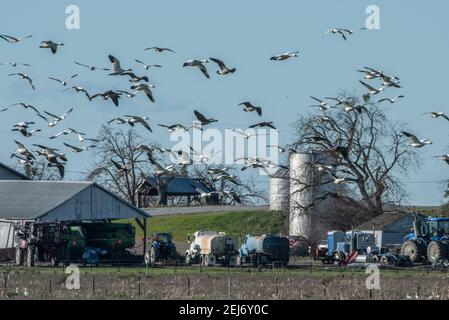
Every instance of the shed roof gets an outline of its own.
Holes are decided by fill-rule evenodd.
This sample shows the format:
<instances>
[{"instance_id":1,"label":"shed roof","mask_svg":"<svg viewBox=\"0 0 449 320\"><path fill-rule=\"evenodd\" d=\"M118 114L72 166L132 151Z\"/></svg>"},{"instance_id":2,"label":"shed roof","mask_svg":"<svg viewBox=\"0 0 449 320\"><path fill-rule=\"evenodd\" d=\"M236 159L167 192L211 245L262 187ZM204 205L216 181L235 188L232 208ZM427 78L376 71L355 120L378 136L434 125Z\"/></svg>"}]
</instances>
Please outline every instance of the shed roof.
<instances>
[{"instance_id":1,"label":"shed roof","mask_svg":"<svg viewBox=\"0 0 449 320\"><path fill-rule=\"evenodd\" d=\"M191 178L187 177L164 177L163 179L167 181L168 179L167 188L167 195L172 196L180 196L197 195L201 193L198 190L205 193L213 191L213 189L206 185L205 182L200 179ZM158 181L156 177L148 177L144 184L144 187L147 187L146 194L151 195L157 195L157 191Z\"/></svg>"},{"instance_id":2,"label":"shed roof","mask_svg":"<svg viewBox=\"0 0 449 320\"><path fill-rule=\"evenodd\" d=\"M413 215L413 213L411 213L400 211L393 211L389 212L386 212L362 224L355 229L362 230L371 230L374 223L376 230L380 230L387 226L404 218ZM420 214L417 215L421 216Z\"/></svg>"},{"instance_id":3,"label":"shed roof","mask_svg":"<svg viewBox=\"0 0 449 320\"><path fill-rule=\"evenodd\" d=\"M25 175L18 171L14 169L9 166L5 165L4 163L0 162L0 168L7 171L16 176L21 180L29 180L29 178Z\"/></svg>"},{"instance_id":4,"label":"shed roof","mask_svg":"<svg viewBox=\"0 0 449 320\"><path fill-rule=\"evenodd\" d=\"M6 180L0 182L0 218L7 219L42 220L60 221L81 220L114 219L144 218L151 217L146 212L135 207L111 192L92 182L41 181L20 181Z\"/></svg>"}]
</instances>

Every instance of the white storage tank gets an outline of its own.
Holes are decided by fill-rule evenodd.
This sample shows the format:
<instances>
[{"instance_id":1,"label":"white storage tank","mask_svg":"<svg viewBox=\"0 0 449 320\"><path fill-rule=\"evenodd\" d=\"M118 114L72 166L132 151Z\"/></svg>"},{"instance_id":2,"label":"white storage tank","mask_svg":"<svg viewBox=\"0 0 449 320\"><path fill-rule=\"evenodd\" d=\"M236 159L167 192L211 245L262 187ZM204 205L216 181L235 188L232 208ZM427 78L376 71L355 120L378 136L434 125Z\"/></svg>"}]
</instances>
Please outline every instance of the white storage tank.
<instances>
[{"instance_id":1,"label":"white storage tank","mask_svg":"<svg viewBox=\"0 0 449 320\"><path fill-rule=\"evenodd\" d=\"M301 236L313 241L321 239L326 235L328 226L322 223L319 212L326 209L324 203L306 210L303 208L309 208L315 201L318 197L322 196L327 192L336 192L336 187L334 183L320 184L331 179L327 173L317 171L310 163L318 163L331 166L334 162L333 158L326 153L318 152L311 152L309 153L291 153L290 158L290 221L289 225L290 229L290 235L295 236Z\"/></svg>"},{"instance_id":2,"label":"white storage tank","mask_svg":"<svg viewBox=\"0 0 449 320\"><path fill-rule=\"evenodd\" d=\"M289 198L290 190L290 178L289 169L282 168L270 176L270 211L281 211L288 212L290 205L290 196Z\"/></svg>"}]
</instances>

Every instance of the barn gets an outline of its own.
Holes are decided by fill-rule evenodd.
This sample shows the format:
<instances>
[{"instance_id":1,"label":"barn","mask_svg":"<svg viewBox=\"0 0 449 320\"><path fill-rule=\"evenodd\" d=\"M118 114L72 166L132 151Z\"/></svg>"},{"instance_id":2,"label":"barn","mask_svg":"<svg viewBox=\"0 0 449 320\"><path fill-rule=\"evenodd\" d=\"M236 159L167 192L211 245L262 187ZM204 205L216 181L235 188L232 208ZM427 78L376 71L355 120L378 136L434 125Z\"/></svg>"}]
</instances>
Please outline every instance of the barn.
<instances>
[{"instance_id":1,"label":"barn","mask_svg":"<svg viewBox=\"0 0 449 320\"><path fill-rule=\"evenodd\" d=\"M146 230L147 220L151 216L146 212L141 210L93 182L44 181L14 180L1 180L0 185L0 249L14 248L12 227L16 221L31 221L54 222L74 221L78 222L93 221L108 221L122 219L134 219L144 232L144 249L146 245Z\"/></svg>"},{"instance_id":2,"label":"barn","mask_svg":"<svg viewBox=\"0 0 449 320\"><path fill-rule=\"evenodd\" d=\"M424 215L398 211L393 211L391 212L386 212L362 224L355 228L356 230L366 232L371 232L375 229L376 245L380 248L387 248L396 249L401 247L403 243L403 238L412 231L415 214L418 219L422 219Z\"/></svg>"}]
</instances>

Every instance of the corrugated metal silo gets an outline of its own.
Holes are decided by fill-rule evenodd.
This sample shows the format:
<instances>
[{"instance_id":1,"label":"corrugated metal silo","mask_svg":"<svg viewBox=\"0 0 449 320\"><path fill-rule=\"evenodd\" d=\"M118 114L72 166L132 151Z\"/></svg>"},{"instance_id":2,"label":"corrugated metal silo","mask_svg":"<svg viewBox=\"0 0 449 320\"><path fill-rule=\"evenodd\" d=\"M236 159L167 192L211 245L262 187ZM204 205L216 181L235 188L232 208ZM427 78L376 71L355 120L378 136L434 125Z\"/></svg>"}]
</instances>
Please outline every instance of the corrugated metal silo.
<instances>
[{"instance_id":1,"label":"corrugated metal silo","mask_svg":"<svg viewBox=\"0 0 449 320\"><path fill-rule=\"evenodd\" d=\"M281 168L276 172L270 176L270 210L275 211L285 211L285 212L289 211L290 203L289 195L290 193L290 175L288 169Z\"/></svg>"},{"instance_id":2,"label":"corrugated metal silo","mask_svg":"<svg viewBox=\"0 0 449 320\"><path fill-rule=\"evenodd\" d=\"M309 163L319 163L327 165L333 164L333 158L326 153L318 153L311 152L309 153L292 153L290 156L290 198L290 235L297 236L301 236L311 240L325 235L327 226L322 225L318 211L323 209L323 204L305 211L303 208L308 207L320 196L327 192L336 192L336 187L333 183L329 183L322 185L319 184L329 180L329 176L325 174L317 172Z\"/></svg>"}]
</instances>

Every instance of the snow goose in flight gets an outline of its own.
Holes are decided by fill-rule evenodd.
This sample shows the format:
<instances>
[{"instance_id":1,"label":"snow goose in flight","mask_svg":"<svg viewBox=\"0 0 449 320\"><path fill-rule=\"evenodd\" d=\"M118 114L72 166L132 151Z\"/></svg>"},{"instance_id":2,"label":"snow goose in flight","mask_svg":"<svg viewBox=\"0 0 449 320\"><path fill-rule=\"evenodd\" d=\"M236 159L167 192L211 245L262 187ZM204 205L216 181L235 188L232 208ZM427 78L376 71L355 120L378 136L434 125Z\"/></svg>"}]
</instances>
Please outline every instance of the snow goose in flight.
<instances>
[{"instance_id":1,"label":"snow goose in flight","mask_svg":"<svg viewBox=\"0 0 449 320\"><path fill-rule=\"evenodd\" d=\"M334 34L334 35L338 34L341 35L342 38L346 41L347 41L347 38L343 30L347 30L345 29L336 28L333 28L329 29L325 32L323 36L328 35L330 33Z\"/></svg>"},{"instance_id":2,"label":"snow goose in flight","mask_svg":"<svg viewBox=\"0 0 449 320\"><path fill-rule=\"evenodd\" d=\"M180 124L169 125L159 124L158 125L158 126L163 127L168 129L169 133L171 133L179 130L183 130L187 132L189 129L189 128L184 126Z\"/></svg>"},{"instance_id":3,"label":"snow goose in flight","mask_svg":"<svg viewBox=\"0 0 449 320\"><path fill-rule=\"evenodd\" d=\"M32 176L36 174L36 169L33 167L35 163L35 161L31 159L25 158L22 157L16 154L11 154L11 158L13 158L13 157L18 159L18 163L24 165L25 172L27 176L27 177L31 178Z\"/></svg>"},{"instance_id":4,"label":"snow goose in flight","mask_svg":"<svg viewBox=\"0 0 449 320\"><path fill-rule=\"evenodd\" d=\"M430 114L431 116L431 118L437 118L441 117L449 121L449 117L443 112L429 112L431 113L427 113L425 114Z\"/></svg>"},{"instance_id":5,"label":"snow goose in flight","mask_svg":"<svg viewBox=\"0 0 449 320\"><path fill-rule=\"evenodd\" d=\"M208 154L203 154L197 151L193 148L190 145L189 147L190 149L196 157L197 159L197 163L206 163L208 162L214 157L222 151L220 151Z\"/></svg>"},{"instance_id":6,"label":"snow goose in flight","mask_svg":"<svg viewBox=\"0 0 449 320\"><path fill-rule=\"evenodd\" d=\"M79 75L77 74L75 74L71 76L64 80L62 80L52 77L47 77L51 80L58 82L63 86L67 86L69 80L73 79Z\"/></svg>"},{"instance_id":7,"label":"snow goose in flight","mask_svg":"<svg viewBox=\"0 0 449 320\"><path fill-rule=\"evenodd\" d=\"M17 106L21 106L25 109L30 109L34 110L38 115L40 112L35 107L31 105L26 103L20 102L21 103L16 103L9 106L8 108L10 107Z\"/></svg>"},{"instance_id":8,"label":"snow goose in flight","mask_svg":"<svg viewBox=\"0 0 449 320\"><path fill-rule=\"evenodd\" d=\"M407 137L411 140L410 146L414 148L421 148L427 145L429 145L433 143L428 139L421 139L421 140L416 136L408 132L402 131L402 134Z\"/></svg>"},{"instance_id":9,"label":"snow goose in flight","mask_svg":"<svg viewBox=\"0 0 449 320\"><path fill-rule=\"evenodd\" d=\"M29 160L35 160L35 156L33 155L32 151L26 148L22 143L15 140L13 141L16 143L17 147L15 151L15 154L26 157Z\"/></svg>"},{"instance_id":10,"label":"snow goose in flight","mask_svg":"<svg viewBox=\"0 0 449 320\"><path fill-rule=\"evenodd\" d=\"M153 88L155 88L155 86L150 84L144 84L140 83L131 86L130 89L137 91L139 91L145 93L146 95L150 100L150 101L154 103L155 101L154 97L151 90Z\"/></svg>"},{"instance_id":11,"label":"snow goose in flight","mask_svg":"<svg viewBox=\"0 0 449 320\"><path fill-rule=\"evenodd\" d=\"M244 106L244 109L242 109L246 112L251 112L256 111L259 116L262 116L262 108L254 105L247 101L248 102L243 102L238 105L240 106Z\"/></svg>"},{"instance_id":12,"label":"snow goose in flight","mask_svg":"<svg viewBox=\"0 0 449 320\"><path fill-rule=\"evenodd\" d=\"M284 147L277 145L268 145L267 148L275 148L277 149L279 153L286 153L284 152L289 151L291 153L298 153L298 151L288 146L288 145Z\"/></svg>"},{"instance_id":13,"label":"snow goose in flight","mask_svg":"<svg viewBox=\"0 0 449 320\"><path fill-rule=\"evenodd\" d=\"M98 70L109 71L111 70L107 68L104 68L98 67L91 65L87 65L80 63L76 61L74 61L74 63L80 66L88 68L90 71L94 71L98 69Z\"/></svg>"},{"instance_id":14,"label":"snow goose in flight","mask_svg":"<svg viewBox=\"0 0 449 320\"><path fill-rule=\"evenodd\" d=\"M79 147L68 144L67 143L63 143L66 147L70 148L72 152L77 153L78 153L89 150L96 147L95 145L85 146L81 146Z\"/></svg>"},{"instance_id":15,"label":"snow goose in flight","mask_svg":"<svg viewBox=\"0 0 449 320\"><path fill-rule=\"evenodd\" d=\"M130 69L122 69L122 68L118 59L111 55L108 55L109 59L112 64L112 72L108 75L122 75L127 72L131 72L134 70Z\"/></svg>"},{"instance_id":16,"label":"snow goose in flight","mask_svg":"<svg viewBox=\"0 0 449 320\"><path fill-rule=\"evenodd\" d=\"M265 127L270 128L276 130L277 130L275 126L274 127L273 122L262 122L249 126L249 128L257 128L255 127L263 128Z\"/></svg>"},{"instance_id":17,"label":"snow goose in flight","mask_svg":"<svg viewBox=\"0 0 449 320\"><path fill-rule=\"evenodd\" d=\"M206 78L210 79L210 76L205 65L205 64L209 62L207 59L201 60L192 59L184 62L183 67L197 67L203 74Z\"/></svg>"},{"instance_id":18,"label":"snow goose in flight","mask_svg":"<svg viewBox=\"0 0 449 320\"><path fill-rule=\"evenodd\" d=\"M106 100L110 99L114 104L117 108L119 105L119 100L121 97L121 93L113 91L114 90L109 90L103 93L99 93L92 96L91 96L90 100L92 101L94 99L98 97L102 97L105 101Z\"/></svg>"},{"instance_id":19,"label":"snow goose in flight","mask_svg":"<svg viewBox=\"0 0 449 320\"><path fill-rule=\"evenodd\" d=\"M313 96L309 96L314 100L316 101L320 104L312 106L313 107L318 107L323 111L325 111L331 108L329 105L330 101L325 101L317 98Z\"/></svg>"},{"instance_id":20,"label":"snow goose in flight","mask_svg":"<svg viewBox=\"0 0 449 320\"><path fill-rule=\"evenodd\" d=\"M276 55L271 57L270 60L277 61L283 61L293 57L298 57L299 55L299 51L294 51L292 52L288 52Z\"/></svg>"},{"instance_id":21,"label":"snow goose in flight","mask_svg":"<svg viewBox=\"0 0 449 320\"><path fill-rule=\"evenodd\" d=\"M115 90L119 93L121 93L125 95L129 98L134 98L136 95L136 93L129 92L124 90Z\"/></svg>"},{"instance_id":22,"label":"snow goose in flight","mask_svg":"<svg viewBox=\"0 0 449 320\"><path fill-rule=\"evenodd\" d=\"M57 43L50 40L46 40L48 41L42 41L40 45L40 48L50 49L53 55L57 53L58 46L64 46L64 43Z\"/></svg>"},{"instance_id":23,"label":"snow goose in flight","mask_svg":"<svg viewBox=\"0 0 449 320\"><path fill-rule=\"evenodd\" d=\"M371 95L375 95L380 93L386 89L383 87L377 89L364 82L360 80L359 81L364 87L368 89L368 94Z\"/></svg>"},{"instance_id":24,"label":"snow goose in flight","mask_svg":"<svg viewBox=\"0 0 449 320\"><path fill-rule=\"evenodd\" d=\"M47 166L50 167L56 167L58 170L59 174L62 180L64 178L64 174L65 170L64 164L59 162L57 159L58 158L49 158L47 159L48 163Z\"/></svg>"},{"instance_id":25,"label":"snow goose in flight","mask_svg":"<svg viewBox=\"0 0 449 320\"><path fill-rule=\"evenodd\" d=\"M30 78L28 74L20 73L14 73L7 75L10 76L17 76L21 78L19 79L26 80L27 80L34 91L35 89L35 85L34 87L33 82L31 78Z\"/></svg>"},{"instance_id":26,"label":"snow goose in flight","mask_svg":"<svg viewBox=\"0 0 449 320\"><path fill-rule=\"evenodd\" d=\"M3 63L0 63L0 65L9 65L13 67L22 66L30 67L30 65L25 63L11 62L7 62Z\"/></svg>"},{"instance_id":27,"label":"snow goose in flight","mask_svg":"<svg viewBox=\"0 0 449 320\"><path fill-rule=\"evenodd\" d=\"M437 158L440 159L445 162L449 165L449 154L445 154L445 155L436 156L433 158Z\"/></svg>"},{"instance_id":28,"label":"snow goose in flight","mask_svg":"<svg viewBox=\"0 0 449 320\"><path fill-rule=\"evenodd\" d=\"M72 107L69 111L64 114L60 116L55 115L46 111L44 111L44 113L53 118L51 119L50 119L43 115L39 113L36 115L38 116L47 122L49 127L53 127L57 125L59 122L63 120L72 112L73 108Z\"/></svg>"},{"instance_id":29,"label":"snow goose in flight","mask_svg":"<svg viewBox=\"0 0 449 320\"><path fill-rule=\"evenodd\" d=\"M252 134L248 134L244 132L233 129L232 130L232 131L241 135L246 139L248 139L252 137L262 136L265 135L265 136L268 135L264 133L262 134L256 133Z\"/></svg>"},{"instance_id":30,"label":"snow goose in flight","mask_svg":"<svg viewBox=\"0 0 449 320\"><path fill-rule=\"evenodd\" d=\"M115 121L116 122L119 124L123 124L128 123L129 125L133 127L138 123L145 127L145 128L151 132L153 131L147 122L149 119L148 117L142 117L129 115L125 115L123 116L129 118L127 119L123 119L119 117L113 119L107 122L109 124Z\"/></svg>"},{"instance_id":31,"label":"snow goose in flight","mask_svg":"<svg viewBox=\"0 0 449 320\"><path fill-rule=\"evenodd\" d=\"M377 102L380 103L387 101L391 103L391 104L395 103L398 99L404 98L404 95L400 95L392 98L387 98L381 99Z\"/></svg>"},{"instance_id":32,"label":"snow goose in flight","mask_svg":"<svg viewBox=\"0 0 449 320\"><path fill-rule=\"evenodd\" d=\"M128 80L133 83L137 83L141 81L149 82L149 78L147 76L143 76L141 77L136 75L132 72L127 72L122 74L122 75L126 75L130 77L132 79Z\"/></svg>"},{"instance_id":33,"label":"snow goose in flight","mask_svg":"<svg viewBox=\"0 0 449 320\"><path fill-rule=\"evenodd\" d=\"M30 137L36 132L40 132L43 130L39 129L35 129L28 131L29 127L32 124L36 124L33 122L22 122L15 124L13 129L10 131L17 131L21 133L24 137Z\"/></svg>"},{"instance_id":34,"label":"snow goose in flight","mask_svg":"<svg viewBox=\"0 0 449 320\"><path fill-rule=\"evenodd\" d=\"M157 64L151 65L152 64L147 64L140 60L136 59L135 60L136 62L141 64L143 65L145 70L147 70L152 67L162 68L162 66Z\"/></svg>"},{"instance_id":35,"label":"snow goose in flight","mask_svg":"<svg viewBox=\"0 0 449 320\"><path fill-rule=\"evenodd\" d=\"M164 51L175 53L175 51L171 49L162 47L151 47L144 49L144 51L153 50L156 52L161 53L166 52Z\"/></svg>"},{"instance_id":36,"label":"snow goose in flight","mask_svg":"<svg viewBox=\"0 0 449 320\"><path fill-rule=\"evenodd\" d=\"M220 69L218 71L217 69L217 74L222 75L231 74L229 73L234 73L236 70L236 68L230 68L226 66L224 62L218 59L210 57L209 59L217 64L219 64L218 65Z\"/></svg>"},{"instance_id":37,"label":"snow goose in flight","mask_svg":"<svg viewBox=\"0 0 449 320\"><path fill-rule=\"evenodd\" d=\"M208 118L206 117L201 113L196 110L194 110L195 117L196 117L199 122L200 122L202 126L205 126L214 122L218 122L218 120L213 118Z\"/></svg>"},{"instance_id":38,"label":"snow goose in flight","mask_svg":"<svg viewBox=\"0 0 449 320\"><path fill-rule=\"evenodd\" d=\"M4 34L1 34L0 37L1 38L6 41L10 43L17 43L25 39L31 38L34 35L30 35L23 37L16 37Z\"/></svg>"},{"instance_id":39,"label":"snow goose in flight","mask_svg":"<svg viewBox=\"0 0 449 320\"><path fill-rule=\"evenodd\" d=\"M49 160L54 158L55 159L59 159L65 162L67 162L67 159L65 155L63 154L59 154L58 151L60 150L53 148L47 147L43 145L38 144L34 144L32 145L40 148L40 150L39 151L35 151L40 155L45 156Z\"/></svg>"},{"instance_id":40,"label":"snow goose in flight","mask_svg":"<svg viewBox=\"0 0 449 320\"><path fill-rule=\"evenodd\" d=\"M235 175L230 174L226 173L221 173L223 174L218 174L213 180L214 182L218 181L222 181L223 182L228 181L236 185L240 185L240 183L238 181L238 177Z\"/></svg>"},{"instance_id":41,"label":"snow goose in flight","mask_svg":"<svg viewBox=\"0 0 449 320\"><path fill-rule=\"evenodd\" d=\"M91 100L91 96L90 95L83 87L79 86L74 86L67 88L62 91L65 92L65 91L73 89L74 90L78 93L80 92L84 93L86 97L90 100Z\"/></svg>"},{"instance_id":42,"label":"snow goose in flight","mask_svg":"<svg viewBox=\"0 0 449 320\"><path fill-rule=\"evenodd\" d=\"M99 140L90 138L85 138L86 134L76 130L72 128L68 128L72 133L76 135L78 140L80 143L84 143L86 141L91 141L97 143L99 143Z\"/></svg>"}]
</instances>

